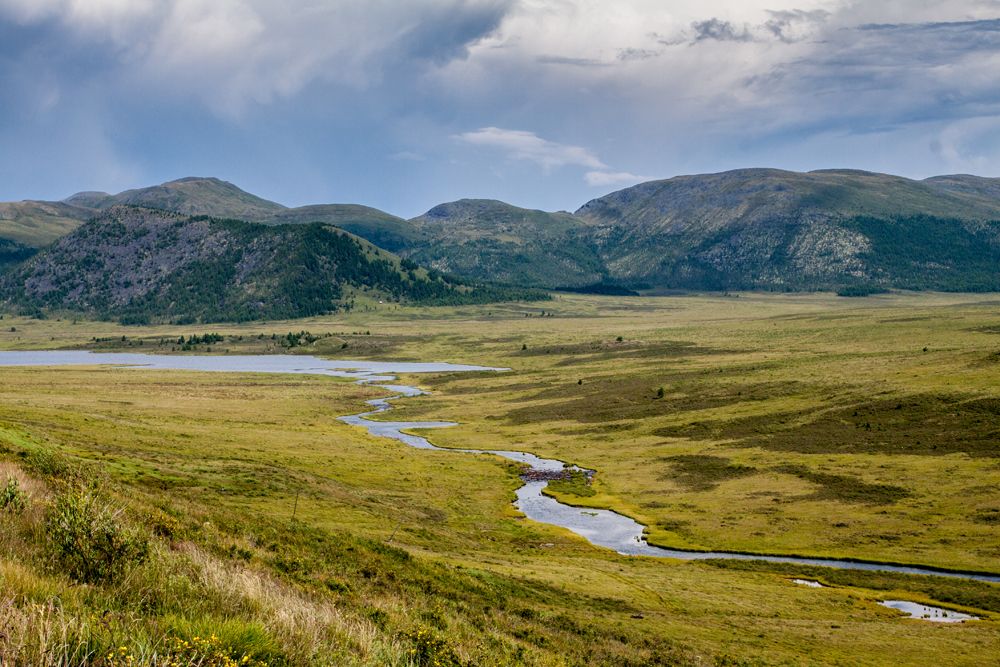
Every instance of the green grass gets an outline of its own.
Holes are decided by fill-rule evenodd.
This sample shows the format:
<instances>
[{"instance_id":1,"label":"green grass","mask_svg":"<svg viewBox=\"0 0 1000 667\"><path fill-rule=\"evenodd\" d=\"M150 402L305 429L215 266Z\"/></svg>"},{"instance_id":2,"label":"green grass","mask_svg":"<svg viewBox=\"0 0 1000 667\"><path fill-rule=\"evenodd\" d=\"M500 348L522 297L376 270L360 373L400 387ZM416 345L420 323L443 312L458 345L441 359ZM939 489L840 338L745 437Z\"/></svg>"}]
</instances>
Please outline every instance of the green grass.
<instances>
[{"instance_id":1,"label":"green grass","mask_svg":"<svg viewBox=\"0 0 1000 667\"><path fill-rule=\"evenodd\" d=\"M7 369L0 385L1 482L15 475L29 496L25 513L0 513L0 615L9 631L0 650L25 645L22 662L40 662L39 637L71 636L67 651L104 651L127 635L127 652L145 659L176 641L217 634L212 650L276 664L416 664L414 655L473 664L922 664L984 664L1000 638L998 586L959 580L740 562L695 562L619 557L563 530L526 521L509 504L519 483L516 467L490 457L414 450L336 422L334 416L358 411L381 390L323 377L219 374L89 368ZM822 295L642 299L563 296L549 303L388 310L287 322L135 328L106 323L5 318L0 324L0 349L75 347L182 354L177 338L218 332L211 353L283 352L449 361L511 367L509 372L401 378L433 393L401 402L387 418L459 419L462 425L429 434L441 446L528 450L598 471L590 484L580 475L550 486L551 493L578 506L613 508L650 526L650 541L667 546L848 557L997 572L1000 469L990 443L1000 366L988 360L1000 347L992 297L924 294L845 299ZM51 564L45 518L61 494L83 482L149 535L151 556L121 580L82 586ZM983 616L983 621L945 628L902 619L876 602L888 598L935 603ZM280 337L304 330L316 333L293 348L282 347ZM791 576L817 578L831 587L813 590L790 583Z\"/></svg>"},{"instance_id":2,"label":"green grass","mask_svg":"<svg viewBox=\"0 0 1000 667\"><path fill-rule=\"evenodd\" d=\"M572 471L568 476L560 479L551 480L547 486L547 490L557 495L569 495L581 497L588 497L596 494L591 485L588 476L584 473L580 471Z\"/></svg>"}]
</instances>

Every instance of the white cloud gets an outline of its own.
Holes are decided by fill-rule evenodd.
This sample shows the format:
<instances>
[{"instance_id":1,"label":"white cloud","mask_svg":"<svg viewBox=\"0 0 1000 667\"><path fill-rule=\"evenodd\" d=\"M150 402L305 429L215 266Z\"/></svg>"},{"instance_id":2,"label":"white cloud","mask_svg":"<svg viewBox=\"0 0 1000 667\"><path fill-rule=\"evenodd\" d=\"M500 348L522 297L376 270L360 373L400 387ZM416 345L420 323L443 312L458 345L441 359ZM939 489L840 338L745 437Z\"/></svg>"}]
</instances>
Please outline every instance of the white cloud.
<instances>
[{"instance_id":1,"label":"white cloud","mask_svg":"<svg viewBox=\"0 0 1000 667\"><path fill-rule=\"evenodd\" d=\"M0 11L23 23L30 23L54 18L87 30L106 30L146 16L156 11L156 3L152 0L0 0Z\"/></svg>"},{"instance_id":2,"label":"white cloud","mask_svg":"<svg viewBox=\"0 0 1000 667\"><path fill-rule=\"evenodd\" d=\"M932 147L940 156L952 172L997 174L1000 169L1000 160L997 156L1000 145L1000 115L996 116L968 119L949 124L942 130L937 140L933 142Z\"/></svg>"},{"instance_id":3,"label":"white cloud","mask_svg":"<svg viewBox=\"0 0 1000 667\"><path fill-rule=\"evenodd\" d=\"M73 38L66 48L112 48L119 69L115 74L126 86L143 87L171 97L195 98L222 115L239 116L253 103L266 103L297 94L312 83L323 82L363 89L378 83L387 71L461 57L466 45L492 30L513 0L409 0L404 4L389 0L304 0L294 3L275 0L0 0L0 23L6 19L22 24L55 26Z\"/></svg>"},{"instance_id":4,"label":"white cloud","mask_svg":"<svg viewBox=\"0 0 1000 667\"><path fill-rule=\"evenodd\" d=\"M548 170L556 167L571 166L579 166L595 169L606 169L606 165L587 149L579 146L562 144L544 139L529 131L503 129L496 127L486 127L478 130L459 134L455 138L467 144L497 149L506 154L509 158L533 162Z\"/></svg>"},{"instance_id":5,"label":"white cloud","mask_svg":"<svg viewBox=\"0 0 1000 667\"><path fill-rule=\"evenodd\" d=\"M560 167L580 167L588 169L583 175L583 180L592 187L603 187L637 183L649 179L629 172L613 170L590 150L584 147L559 143L545 139L530 131L505 129L496 127L487 127L477 130L454 135L454 138L468 145L498 150L509 159L533 162L547 172Z\"/></svg>"},{"instance_id":6,"label":"white cloud","mask_svg":"<svg viewBox=\"0 0 1000 667\"><path fill-rule=\"evenodd\" d=\"M93 127L107 128L110 143L141 165L167 159L184 166L192 151L171 153L174 138L198 135L206 154L223 164L236 142L266 154L293 156L279 173L292 181L310 155L317 175L366 154L369 168L403 167L411 153L425 157L414 192L429 192L440 179L458 191L499 186L490 173L497 155L559 173L543 181L507 169L509 188L534 189L563 206L596 187L622 185L641 174L668 175L755 165L814 168L835 164L926 174L939 170L996 170L997 134L989 128L1000 113L1000 8L998 0L413 0L0 0L0 23L7 38L0 46L0 124L9 128L93 114ZM481 154L454 167L458 144L478 148ZM165 158L133 137L159 137Z\"/></svg>"},{"instance_id":7,"label":"white cloud","mask_svg":"<svg viewBox=\"0 0 1000 667\"><path fill-rule=\"evenodd\" d=\"M589 186L596 187L605 187L637 183L652 179L627 172L591 171L584 174L584 179Z\"/></svg>"},{"instance_id":8,"label":"white cloud","mask_svg":"<svg viewBox=\"0 0 1000 667\"><path fill-rule=\"evenodd\" d=\"M399 161L422 162L426 159L423 155L412 151L401 151L390 154L388 157L393 160Z\"/></svg>"},{"instance_id":9,"label":"white cloud","mask_svg":"<svg viewBox=\"0 0 1000 667\"><path fill-rule=\"evenodd\" d=\"M473 45L468 59L454 61L432 75L437 92L448 95L453 107L491 110L489 124L530 130L545 138L558 133L595 148L602 161L639 174L671 175L758 165L821 169L833 163L921 176L960 168L987 174L996 171L996 161L988 159L996 140L987 141L983 150L938 129L967 119L1000 117L1000 3L995 0L884 0L693 1L625 0L618 2L525 0L509 13L498 30ZM849 154L830 152L830 145L811 138L841 136L840 144L856 148ZM605 174L619 169L593 169L587 184L617 186ZM941 150L928 149L933 140Z\"/></svg>"}]
</instances>

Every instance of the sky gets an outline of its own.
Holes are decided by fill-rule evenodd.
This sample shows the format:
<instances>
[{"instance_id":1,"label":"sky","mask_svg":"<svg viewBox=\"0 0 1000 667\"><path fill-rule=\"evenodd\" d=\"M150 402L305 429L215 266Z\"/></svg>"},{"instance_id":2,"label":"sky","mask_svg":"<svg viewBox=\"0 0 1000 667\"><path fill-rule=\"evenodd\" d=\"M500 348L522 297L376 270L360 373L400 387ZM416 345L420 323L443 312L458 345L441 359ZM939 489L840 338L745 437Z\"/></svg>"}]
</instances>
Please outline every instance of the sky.
<instances>
[{"instance_id":1,"label":"sky","mask_svg":"<svg viewBox=\"0 0 1000 667\"><path fill-rule=\"evenodd\" d=\"M459 197L493 198L545 210L573 210L592 198L646 180L756 166L791 169L856 168L921 178L946 172L1000 176L1000 0L0 0L0 200L60 199L81 190L119 191L188 176L215 176L285 205L361 202L407 218Z\"/></svg>"}]
</instances>

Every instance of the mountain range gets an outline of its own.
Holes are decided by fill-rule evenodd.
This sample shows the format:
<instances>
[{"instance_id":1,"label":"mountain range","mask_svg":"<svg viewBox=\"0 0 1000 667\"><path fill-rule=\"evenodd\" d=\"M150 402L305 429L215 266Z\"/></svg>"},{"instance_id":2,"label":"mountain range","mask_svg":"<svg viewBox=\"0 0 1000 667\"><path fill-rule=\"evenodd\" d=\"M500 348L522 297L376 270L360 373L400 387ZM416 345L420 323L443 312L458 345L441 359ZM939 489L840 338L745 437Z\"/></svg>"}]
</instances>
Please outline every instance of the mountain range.
<instances>
[{"instance_id":1,"label":"mountain range","mask_svg":"<svg viewBox=\"0 0 1000 667\"><path fill-rule=\"evenodd\" d=\"M126 323L216 321L295 318L354 308L357 302L377 303L405 301L428 304L464 303L538 297L535 292L500 287L472 285L417 266L339 228L323 223L275 225L188 215L130 205L114 205L0 278L0 294L26 311L36 313L48 310L80 312L103 318L117 318Z\"/></svg>"},{"instance_id":2,"label":"mountain range","mask_svg":"<svg viewBox=\"0 0 1000 667\"><path fill-rule=\"evenodd\" d=\"M157 212L173 214L170 225L191 225L212 237L224 220L243 220L257 250L270 243L276 259L301 241L295 227L306 226L318 234L343 234L368 252L379 252L395 266L425 267L453 292L438 299L490 293L485 283L531 288L593 290L872 290L885 289L1000 290L1000 179L963 175L940 176L922 180L854 170L824 170L805 173L768 169L748 169L646 182L587 202L574 213L525 209L495 200L468 199L442 204L411 220L358 204L325 204L290 208L256 196L220 179L193 177L120 193L81 192L60 202L26 201L0 204L0 268L7 267L0 293L8 302L47 307L90 308L135 301L129 289L93 300L81 286L67 291L81 298L42 296L19 283L40 272L70 271L75 263L98 260L115 246L109 225L127 222L128 234L144 234ZM229 316L261 316L264 312L231 295ZM423 298L402 289L383 293L393 299ZM149 294L161 294L179 279L173 276ZM115 268L128 274L136 258L126 258ZM154 256L169 251L168 245L141 248ZM150 311L153 297L146 295L142 311ZM278 259L259 271L279 270ZM121 305L108 311L120 316L128 309ZM118 245L140 251L132 242Z\"/></svg>"}]
</instances>

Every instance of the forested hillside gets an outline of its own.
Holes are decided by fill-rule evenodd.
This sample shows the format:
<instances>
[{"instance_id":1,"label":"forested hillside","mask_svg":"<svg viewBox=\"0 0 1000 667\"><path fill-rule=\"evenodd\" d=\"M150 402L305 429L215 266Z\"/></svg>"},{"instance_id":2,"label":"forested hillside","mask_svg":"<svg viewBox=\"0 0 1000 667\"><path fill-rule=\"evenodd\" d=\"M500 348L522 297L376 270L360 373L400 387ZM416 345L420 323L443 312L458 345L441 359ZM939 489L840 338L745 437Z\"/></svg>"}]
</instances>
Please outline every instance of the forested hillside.
<instances>
[{"instance_id":1,"label":"forested hillside","mask_svg":"<svg viewBox=\"0 0 1000 667\"><path fill-rule=\"evenodd\" d=\"M325 224L271 225L184 215L142 208L115 206L5 276L0 283L2 299L26 312L71 311L133 323L156 321L180 322L294 318L353 308L359 300L435 304L467 303L507 298L540 298L542 293L464 284L433 271L427 271L342 230Z\"/></svg>"}]
</instances>

